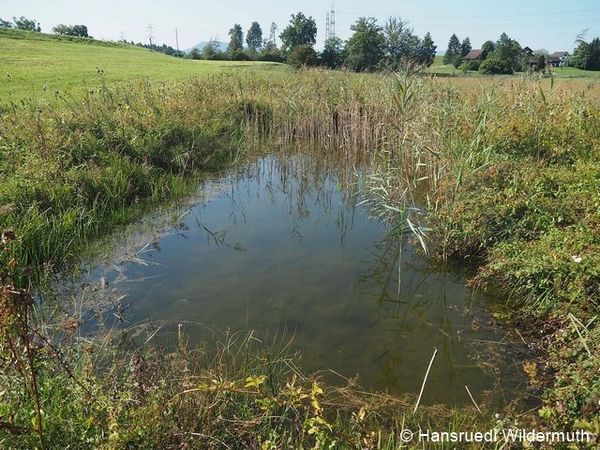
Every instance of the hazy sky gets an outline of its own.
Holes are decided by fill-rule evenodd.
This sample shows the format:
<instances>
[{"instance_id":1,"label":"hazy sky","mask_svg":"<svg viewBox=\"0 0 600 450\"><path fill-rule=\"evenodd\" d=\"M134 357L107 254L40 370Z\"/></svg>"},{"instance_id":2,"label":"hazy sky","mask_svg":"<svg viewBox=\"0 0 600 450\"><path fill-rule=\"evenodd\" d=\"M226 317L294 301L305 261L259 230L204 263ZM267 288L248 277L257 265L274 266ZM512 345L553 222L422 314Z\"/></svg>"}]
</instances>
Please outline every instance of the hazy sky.
<instances>
[{"instance_id":1,"label":"hazy sky","mask_svg":"<svg viewBox=\"0 0 600 450\"><path fill-rule=\"evenodd\" d=\"M177 0L171 1L139 0L0 0L0 17L5 19L23 15L40 21L43 31L49 32L58 23L87 25L91 35L97 38L118 40L123 35L127 40L147 42L149 23L153 26L154 42L175 46L175 28L178 28L180 49L188 48L198 42L213 38L228 41L227 32L233 23L240 23L245 32L253 20L259 21L266 36L272 21L277 24L280 32L289 20L290 14L300 11L315 18L319 31L317 46L322 46L326 13L331 7L331 0L284 0L224 1ZM350 34L350 26L359 16L374 16L382 22L391 15L400 16L409 21L419 36L430 30L439 50L445 50L450 35L454 32L461 38L469 35L475 49L488 39L496 40L503 30L522 44L535 49L544 48L550 51L571 50L575 38L583 29L589 29L586 37L600 36L600 0L516 0L478 1L418 0L414 1L372 0L336 0L335 4L336 16L336 34L345 40Z\"/></svg>"}]
</instances>

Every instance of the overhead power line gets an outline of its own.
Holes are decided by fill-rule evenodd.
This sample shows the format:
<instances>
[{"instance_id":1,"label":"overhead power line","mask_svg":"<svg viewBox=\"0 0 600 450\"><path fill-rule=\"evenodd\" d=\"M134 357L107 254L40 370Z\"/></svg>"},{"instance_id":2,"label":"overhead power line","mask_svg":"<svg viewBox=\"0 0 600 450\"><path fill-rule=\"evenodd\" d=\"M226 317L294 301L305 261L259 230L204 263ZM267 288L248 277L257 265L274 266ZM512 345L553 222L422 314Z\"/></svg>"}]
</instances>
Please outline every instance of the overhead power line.
<instances>
[{"instance_id":1,"label":"overhead power line","mask_svg":"<svg viewBox=\"0 0 600 450\"><path fill-rule=\"evenodd\" d=\"M560 16L577 15L587 15L595 13L600 13L600 8L586 10L554 12L525 13L507 14L497 14L493 12L486 14L456 13L407 13L406 16L419 17L460 18L507 18L530 17ZM340 14L345 15L366 16L374 16L373 11L356 11L342 10L337 12Z\"/></svg>"}]
</instances>

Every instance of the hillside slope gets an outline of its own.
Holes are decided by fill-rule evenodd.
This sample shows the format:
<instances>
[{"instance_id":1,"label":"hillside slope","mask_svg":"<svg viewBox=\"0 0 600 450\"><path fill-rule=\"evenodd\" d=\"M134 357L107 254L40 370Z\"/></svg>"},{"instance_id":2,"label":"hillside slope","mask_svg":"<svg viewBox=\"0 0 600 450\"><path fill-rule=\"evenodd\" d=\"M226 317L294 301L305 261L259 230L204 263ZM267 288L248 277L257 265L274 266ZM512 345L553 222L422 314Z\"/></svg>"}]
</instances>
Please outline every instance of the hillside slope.
<instances>
[{"instance_id":1,"label":"hillside slope","mask_svg":"<svg viewBox=\"0 0 600 450\"><path fill-rule=\"evenodd\" d=\"M53 96L56 91L67 94L77 94L87 87L95 86L102 82L102 78L111 83L146 77L156 81L164 81L187 78L195 75L241 68L276 68L284 66L274 63L214 61L200 61L175 58L131 45L85 39L10 30L0 30L0 96L2 102L21 99L25 97L46 98Z\"/></svg>"}]
</instances>

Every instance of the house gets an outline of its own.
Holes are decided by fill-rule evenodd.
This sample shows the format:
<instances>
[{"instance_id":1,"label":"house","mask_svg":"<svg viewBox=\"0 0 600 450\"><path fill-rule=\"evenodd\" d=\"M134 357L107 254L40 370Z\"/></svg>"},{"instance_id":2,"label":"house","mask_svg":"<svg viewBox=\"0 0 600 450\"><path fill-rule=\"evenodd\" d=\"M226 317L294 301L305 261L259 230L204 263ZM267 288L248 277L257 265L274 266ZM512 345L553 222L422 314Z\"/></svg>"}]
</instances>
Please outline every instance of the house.
<instances>
[{"instance_id":1,"label":"house","mask_svg":"<svg viewBox=\"0 0 600 450\"><path fill-rule=\"evenodd\" d=\"M570 54L565 51L557 51L548 56L548 62L550 66L555 67L563 67L568 65L569 61Z\"/></svg>"},{"instance_id":2,"label":"house","mask_svg":"<svg viewBox=\"0 0 600 450\"><path fill-rule=\"evenodd\" d=\"M463 58L465 61L470 62L479 59L481 59L483 51L482 49L474 49L468 52Z\"/></svg>"}]
</instances>

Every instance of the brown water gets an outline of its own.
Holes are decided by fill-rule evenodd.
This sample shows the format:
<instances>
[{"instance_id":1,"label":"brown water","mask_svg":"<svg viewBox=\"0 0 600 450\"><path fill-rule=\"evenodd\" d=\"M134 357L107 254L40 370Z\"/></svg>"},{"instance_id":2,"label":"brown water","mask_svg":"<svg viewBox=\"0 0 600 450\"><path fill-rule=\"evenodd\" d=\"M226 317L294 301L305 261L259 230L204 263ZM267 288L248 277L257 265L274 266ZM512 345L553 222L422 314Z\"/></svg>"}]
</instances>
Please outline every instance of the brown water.
<instances>
[{"instance_id":1,"label":"brown water","mask_svg":"<svg viewBox=\"0 0 600 450\"><path fill-rule=\"evenodd\" d=\"M361 205L361 184L366 167L345 167L310 151L281 156L269 155L202 183L197 203L155 240L137 250L136 259L97 267L90 274L127 307L125 326L148 325L159 329L163 345L173 339L180 323L193 342L207 336L207 327L235 330L256 330L257 336L284 332L293 337L293 347L302 353L301 366L305 371L331 369L346 377L357 376L361 385L369 389L417 393L435 346L439 351L428 379L424 403L464 404L470 402L465 390L466 384L478 400L495 387L494 396L510 398L501 388L514 389L514 377L506 375L509 359L504 331L490 325L488 310L495 300L467 289L464 274L456 269L438 269L407 244L400 250L400 239L390 236L387 226L371 218L368 204Z\"/></svg>"}]
</instances>

